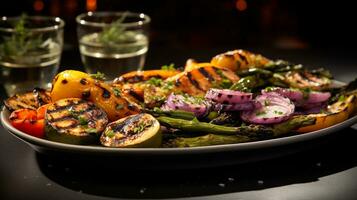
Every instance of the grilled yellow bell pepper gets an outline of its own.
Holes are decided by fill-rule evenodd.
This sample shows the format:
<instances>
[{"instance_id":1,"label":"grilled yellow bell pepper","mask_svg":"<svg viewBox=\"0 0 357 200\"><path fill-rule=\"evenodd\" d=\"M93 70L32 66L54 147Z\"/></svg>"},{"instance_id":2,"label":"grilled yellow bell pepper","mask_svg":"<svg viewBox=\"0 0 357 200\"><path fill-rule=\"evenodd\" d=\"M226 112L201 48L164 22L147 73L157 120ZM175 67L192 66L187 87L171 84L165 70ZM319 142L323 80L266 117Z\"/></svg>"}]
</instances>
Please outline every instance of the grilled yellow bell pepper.
<instances>
[{"instance_id":1,"label":"grilled yellow bell pepper","mask_svg":"<svg viewBox=\"0 0 357 200\"><path fill-rule=\"evenodd\" d=\"M121 94L120 88L113 87L109 85L102 81L92 78L92 76L86 73L78 71L72 70L67 70L58 74L54 79L52 84L51 95L52 100L55 101L65 98L80 98L85 99L91 101L104 110L107 114L110 121L113 121L130 115L135 114L140 112L140 106L136 104L129 101L126 97Z\"/></svg>"},{"instance_id":2,"label":"grilled yellow bell pepper","mask_svg":"<svg viewBox=\"0 0 357 200\"><path fill-rule=\"evenodd\" d=\"M339 101L329 106L328 107L327 113L315 114L310 114L309 116L317 118L315 124L303 127L298 129L298 132L303 133L319 130L336 124L342 122L346 120L350 117L354 115L354 114L357 110L357 95L350 95L341 101Z\"/></svg>"}]
</instances>

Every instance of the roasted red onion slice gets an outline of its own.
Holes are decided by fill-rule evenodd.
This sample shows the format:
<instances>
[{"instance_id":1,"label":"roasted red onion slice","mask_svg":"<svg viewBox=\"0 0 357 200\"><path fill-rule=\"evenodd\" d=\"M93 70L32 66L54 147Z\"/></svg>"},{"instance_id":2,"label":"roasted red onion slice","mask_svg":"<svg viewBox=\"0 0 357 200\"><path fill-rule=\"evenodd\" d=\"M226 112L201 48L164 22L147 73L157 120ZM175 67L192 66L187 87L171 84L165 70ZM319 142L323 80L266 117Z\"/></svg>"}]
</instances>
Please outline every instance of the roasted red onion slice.
<instances>
[{"instance_id":1,"label":"roasted red onion slice","mask_svg":"<svg viewBox=\"0 0 357 200\"><path fill-rule=\"evenodd\" d=\"M214 101L212 102L227 104L233 104L250 102L252 99L252 93L248 93L237 91L226 89L211 89L206 93L205 98Z\"/></svg>"},{"instance_id":2,"label":"roasted red onion slice","mask_svg":"<svg viewBox=\"0 0 357 200\"><path fill-rule=\"evenodd\" d=\"M325 102L332 96L329 92L318 92L314 91L308 92L303 92L299 90L286 88L272 87L273 88L268 88L264 90L262 90L262 94L265 94L273 92L277 93L292 100L297 106L302 106L306 104L316 103Z\"/></svg>"},{"instance_id":3,"label":"roasted red onion slice","mask_svg":"<svg viewBox=\"0 0 357 200\"><path fill-rule=\"evenodd\" d=\"M271 92L273 93L268 93L255 97L257 102L261 103L262 107L254 109L253 111L244 111L240 114L243 121L256 124L270 124L279 123L288 119L294 112L295 107L293 103L289 99L278 94Z\"/></svg>"},{"instance_id":4,"label":"roasted red onion slice","mask_svg":"<svg viewBox=\"0 0 357 200\"><path fill-rule=\"evenodd\" d=\"M218 111L239 111L248 110L252 110L256 107L255 106L253 102L245 102L247 103L231 104L224 104L218 103L214 105L214 109Z\"/></svg>"},{"instance_id":5,"label":"roasted red onion slice","mask_svg":"<svg viewBox=\"0 0 357 200\"><path fill-rule=\"evenodd\" d=\"M162 107L162 109L167 110L182 110L195 113L197 117L204 115L208 112L210 105L205 100L186 95L182 95L176 94L178 95L171 93L173 94L170 94L166 102Z\"/></svg>"}]
</instances>

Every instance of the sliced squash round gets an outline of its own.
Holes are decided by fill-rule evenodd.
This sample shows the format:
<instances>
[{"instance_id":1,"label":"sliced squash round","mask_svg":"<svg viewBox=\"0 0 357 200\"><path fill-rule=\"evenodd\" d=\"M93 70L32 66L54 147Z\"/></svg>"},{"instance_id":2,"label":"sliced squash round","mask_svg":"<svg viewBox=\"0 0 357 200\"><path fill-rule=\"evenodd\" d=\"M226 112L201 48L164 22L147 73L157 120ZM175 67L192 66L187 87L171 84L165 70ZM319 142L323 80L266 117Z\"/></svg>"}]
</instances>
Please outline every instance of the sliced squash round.
<instances>
[{"instance_id":1,"label":"sliced squash round","mask_svg":"<svg viewBox=\"0 0 357 200\"><path fill-rule=\"evenodd\" d=\"M78 98L65 98L57 101L49 105L46 112L45 117L46 124L45 129L45 136L48 140L65 143L76 144L93 144L98 143L100 135L105 128L108 122L108 118L106 113L101 109L95 106L95 104Z\"/></svg>"},{"instance_id":2,"label":"sliced squash round","mask_svg":"<svg viewBox=\"0 0 357 200\"><path fill-rule=\"evenodd\" d=\"M143 113L129 116L118 120L108 124L105 130L102 134L100 138L101 144L108 147L120 147L124 148L131 147L147 148L152 147L160 147L162 140L162 135L160 129L160 125L158 121L150 114Z\"/></svg>"}]
</instances>

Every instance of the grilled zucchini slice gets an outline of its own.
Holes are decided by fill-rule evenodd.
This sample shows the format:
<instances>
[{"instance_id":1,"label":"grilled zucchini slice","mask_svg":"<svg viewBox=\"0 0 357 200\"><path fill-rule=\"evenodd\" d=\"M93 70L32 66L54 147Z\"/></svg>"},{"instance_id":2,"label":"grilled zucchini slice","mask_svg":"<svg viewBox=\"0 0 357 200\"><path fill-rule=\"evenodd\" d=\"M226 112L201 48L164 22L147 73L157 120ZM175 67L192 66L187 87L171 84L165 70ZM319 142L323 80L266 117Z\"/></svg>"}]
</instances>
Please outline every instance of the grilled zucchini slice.
<instances>
[{"instance_id":1,"label":"grilled zucchini slice","mask_svg":"<svg viewBox=\"0 0 357 200\"><path fill-rule=\"evenodd\" d=\"M46 137L48 140L65 143L76 144L91 144L98 143L101 132L104 130L108 122L108 118L106 113L101 109L95 106L95 104L78 98L68 98L59 100L49 105L46 112L45 118L46 124L45 129Z\"/></svg>"},{"instance_id":2,"label":"grilled zucchini slice","mask_svg":"<svg viewBox=\"0 0 357 200\"><path fill-rule=\"evenodd\" d=\"M51 102L51 100L49 92L44 89L39 88L35 88L32 92L28 92L23 94L15 94L14 96L10 97L4 101L4 103L7 109L12 112L12 111L20 109L30 109L35 110L41 106L43 105Z\"/></svg>"},{"instance_id":3,"label":"grilled zucchini slice","mask_svg":"<svg viewBox=\"0 0 357 200\"><path fill-rule=\"evenodd\" d=\"M150 114L143 113L129 116L111 123L107 126L105 130L102 134L100 140L101 144L108 147L138 147L142 148L155 147L161 147L162 137L159 122Z\"/></svg>"}]
</instances>

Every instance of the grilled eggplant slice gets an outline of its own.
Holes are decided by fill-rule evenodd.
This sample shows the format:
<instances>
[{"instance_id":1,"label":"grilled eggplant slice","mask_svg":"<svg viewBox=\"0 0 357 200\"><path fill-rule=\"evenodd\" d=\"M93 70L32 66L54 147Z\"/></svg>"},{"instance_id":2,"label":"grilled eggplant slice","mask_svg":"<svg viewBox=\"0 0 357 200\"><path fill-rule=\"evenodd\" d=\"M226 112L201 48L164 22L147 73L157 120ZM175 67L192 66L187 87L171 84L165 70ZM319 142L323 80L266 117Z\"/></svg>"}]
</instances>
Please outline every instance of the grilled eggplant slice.
<instances>
[{"instance_id":1,"label":"grilled eggplant slice","mask_svg":"<svg viewBox=\"0 0 357 200\"><path fill-rule=\"evenodd\" d=\"M12 112L12 111L20 109L31 109L35 110L41 106L45 104L47 104L51 102L51 100L49 92L44 89L39 88L35 88L32 92L28 92L23 94L16 94L13 96L5 100L4 103L8 110Z\"/></svg>"},{"instance_id":2,"label":"grilled eggplant slice","mask_svg":"<svg viewBox=\"0 0 357 200\"><path fill-rule=\"evenodd\" d=\"M138 147L142 148L155 147L161 147L162 137L159 122L150 114L143 113L129 116L111 123L107 126L100 139L101 144L108 147Z\"/></svg>"},{"instance_id":3,"label":"grilled eggplant slice","mask_svg":"<svg viewBox=\"0 0 357 200\"><path fill-rule=\"evenodd\" d=\"M47 108L45 118L46 122L45 131L46 137L48 140L66 143L75 144L92 144L97 143L101 133L105 128L108 122L108 118L106 113L101 109L97 107L91 102L86 101L78 98L68 98L66 99L62 99L51 104Z\"/></svg>"}]
</instances>

